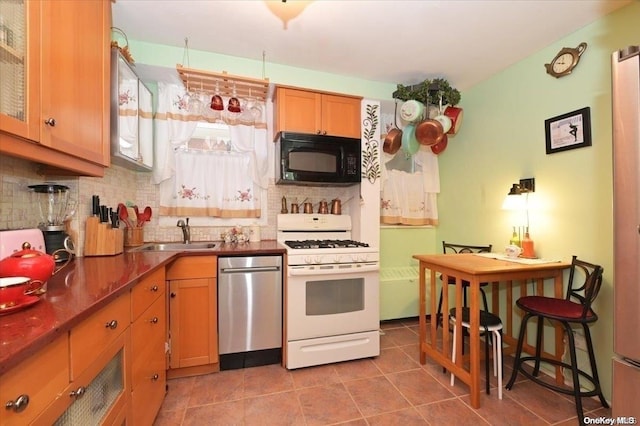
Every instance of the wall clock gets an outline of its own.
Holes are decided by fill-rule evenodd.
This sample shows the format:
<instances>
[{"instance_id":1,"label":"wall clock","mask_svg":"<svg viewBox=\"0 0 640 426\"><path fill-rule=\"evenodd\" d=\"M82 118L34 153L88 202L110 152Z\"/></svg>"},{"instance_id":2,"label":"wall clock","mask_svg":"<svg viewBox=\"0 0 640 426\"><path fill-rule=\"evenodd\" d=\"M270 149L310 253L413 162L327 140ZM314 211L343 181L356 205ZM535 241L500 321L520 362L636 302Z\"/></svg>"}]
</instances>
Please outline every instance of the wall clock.
<instances>
[{"instance_id":1,"label":"wall clock","mask_svg":"<svg viewBox=\"0 0 640 426\"><path fill-rule=\"evenodd\" d=\"M549 64L545 64L545 66L547 73L557 78L570 74L577 65L581 56L587 48L587 43L582 42L575 48L569 48L565 47L558 52L558 53Z\"/></svg>"}]
</instances>

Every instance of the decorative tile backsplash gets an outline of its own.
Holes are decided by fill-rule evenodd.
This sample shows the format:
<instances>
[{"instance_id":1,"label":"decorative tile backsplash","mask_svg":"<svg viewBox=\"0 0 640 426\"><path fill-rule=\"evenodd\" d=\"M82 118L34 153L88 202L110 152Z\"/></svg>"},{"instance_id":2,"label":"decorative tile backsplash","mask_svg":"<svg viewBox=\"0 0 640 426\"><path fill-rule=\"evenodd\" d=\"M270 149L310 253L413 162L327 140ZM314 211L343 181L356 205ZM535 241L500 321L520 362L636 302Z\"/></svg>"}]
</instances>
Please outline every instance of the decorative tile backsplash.
<instances>
[{"instance_id":1,"label":"decorative tile backsplash","mask_svg":"<svg viewBox=\"0 0 640 426\"><path fill-rule=\"evenodd\" d=\"M95 194L100 196L100 203L114 208L120 203L130 201L140 206L150 206L154 211L158 211L159 197L157 187L151 181L151 173L136 172L115 165L107 169L104 178L44 176L38 173L37 165L21 159L0 155L0 229L36 228L41 219L38 207L28 186L45 182L53 182L69 186L69 202L77 208L69 224L69 232L74 241L78 255L82 254L83 248L85 220L91 213L91 196ZM269 184L267 201L268 205L267 225L261 227L261 238L267 240L276 238L276 215L280 213L282 206L282 197L286 198L287 211L291 212L291 203L307 201L314 203L314 211L317 211L319 202L324 199L330 201L334 198L340 198L342 202L342 214L350 214L350 206L359 206L359 186L335 188L290 186L276 186L273 181ZM175 226L160 226L156 214L144 228L144 241L180 241L182 237L181 230ZM236 224L231 219L228 226L220 227L191 227L191 241L220 240L220 235Z\"/></svg>"}]
</instances>

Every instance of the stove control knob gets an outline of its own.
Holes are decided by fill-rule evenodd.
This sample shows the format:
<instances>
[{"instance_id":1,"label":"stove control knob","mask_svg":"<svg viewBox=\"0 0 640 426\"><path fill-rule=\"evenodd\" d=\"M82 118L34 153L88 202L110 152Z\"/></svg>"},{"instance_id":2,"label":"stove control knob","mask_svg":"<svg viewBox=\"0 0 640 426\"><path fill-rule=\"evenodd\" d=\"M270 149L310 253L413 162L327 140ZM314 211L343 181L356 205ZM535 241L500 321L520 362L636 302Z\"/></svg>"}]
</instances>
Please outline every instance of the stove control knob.
<instances>
[{"instance_id":1,"label":"stove control knob","mask_svg":"<svg viewBox=\"0 0 640 426\"><path fill-rule=\"evenodd\" d=\"M334 263L340 263L341 257L340 255L334 255L333 262Z\"/></svg>"},{"instance_id":2,"label":"stove control knob","mask_svg":"<svg viewBox=\"0 0 640 426\"><path fill-rule=\"evenodd\" d=\"M351 255L351 260L354 262L358 262L358 256L356 254L352 254L354 255Z\"/></svg>"},{"instance_id":3,"label":"stove control knob","mask_svg":"<svg viewBox=\"0 0 640 426\"><path fill-rule=\"evenodd\" d=\"M317 264L321 264L322 262L322 256L318 255L319 256L315 256L315 263Z\"/></svg>"},{"instance_id":4,"label":"stove control knob","mask_svg":"<svg viewBox=\"0 0 640 426\"><path fill-rule=\"evenodd\" d=\"M305 256L304 261L307 264L312 264L313 262L313 260L311 256Z\"/></svg>"}]
</instances>

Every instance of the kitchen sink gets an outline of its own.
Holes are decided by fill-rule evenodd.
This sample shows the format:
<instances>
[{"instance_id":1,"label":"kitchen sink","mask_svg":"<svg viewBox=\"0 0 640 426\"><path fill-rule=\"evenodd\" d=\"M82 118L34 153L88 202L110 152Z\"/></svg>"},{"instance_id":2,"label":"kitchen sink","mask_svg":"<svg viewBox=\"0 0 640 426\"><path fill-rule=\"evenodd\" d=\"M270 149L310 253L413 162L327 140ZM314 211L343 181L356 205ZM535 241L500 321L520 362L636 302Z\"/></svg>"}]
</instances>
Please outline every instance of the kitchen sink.
<instances>
[{"instance_id":1,"label":"kitchen sink","mask_svg":"<svg viewBox=\"0 0 640 426\"><path fill-rule=\"evenodd\" d=\"M202 251L211 250L217 245L212 242L200 242L184 243L177 242L173 243L148 243L136 248L130 251Z\"/></svg>"}]
</instances>

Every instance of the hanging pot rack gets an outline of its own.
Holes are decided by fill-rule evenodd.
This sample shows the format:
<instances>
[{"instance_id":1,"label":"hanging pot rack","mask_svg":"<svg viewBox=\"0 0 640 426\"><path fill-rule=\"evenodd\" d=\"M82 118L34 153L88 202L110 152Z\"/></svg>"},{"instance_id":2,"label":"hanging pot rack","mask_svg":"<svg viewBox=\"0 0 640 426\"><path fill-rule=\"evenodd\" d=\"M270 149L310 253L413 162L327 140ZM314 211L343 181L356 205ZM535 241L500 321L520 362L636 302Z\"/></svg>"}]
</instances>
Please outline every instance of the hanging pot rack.
<instances>
[{"instance_id":1,"label":"hanging pot rack","mask_svg":"<svg viewBox=\"0 0 640 426\"><path fill-rule=\"evenodd\" d=\"M217 94L224 97L252 97L261 101L267 101L269 90L269 79L256 79L228 74L227 72L218 73L193 69L184 67L180 64L176 64L176 69L187 91L202 91L213 94Z\"/></svg>"}]
</instances>

